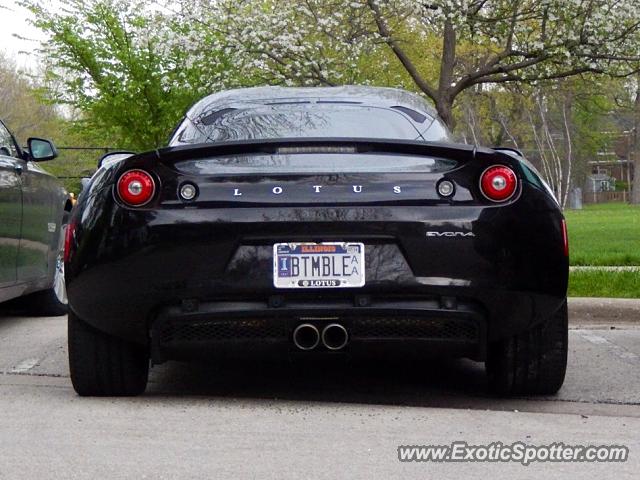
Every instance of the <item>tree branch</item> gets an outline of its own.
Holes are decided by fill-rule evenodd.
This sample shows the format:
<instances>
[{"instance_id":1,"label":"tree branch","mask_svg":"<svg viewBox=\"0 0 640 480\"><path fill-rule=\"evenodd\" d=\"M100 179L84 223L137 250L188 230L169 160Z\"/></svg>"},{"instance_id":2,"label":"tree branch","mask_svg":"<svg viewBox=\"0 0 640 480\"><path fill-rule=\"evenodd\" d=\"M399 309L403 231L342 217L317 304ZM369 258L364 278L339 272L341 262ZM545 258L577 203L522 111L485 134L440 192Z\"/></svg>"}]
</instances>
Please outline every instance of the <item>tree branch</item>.
<instances>
[{"instance_id":1,"label":"tree branch","mask_svg":"<svg viewBox=\"0 0 640 480\"><path fill-rule=\"evenodd\" d=\"M420 75L417 69L404 50L399 45L397 40L392 37L391 33L375 0L367 0L368 5L373 14L374 20L376 24L378 32L386 43L391 49L395 55L405 68L418 87L422 91L436 103L438 95L435 89L427 83L425 79Z\"/></svg>"}]
</instances>

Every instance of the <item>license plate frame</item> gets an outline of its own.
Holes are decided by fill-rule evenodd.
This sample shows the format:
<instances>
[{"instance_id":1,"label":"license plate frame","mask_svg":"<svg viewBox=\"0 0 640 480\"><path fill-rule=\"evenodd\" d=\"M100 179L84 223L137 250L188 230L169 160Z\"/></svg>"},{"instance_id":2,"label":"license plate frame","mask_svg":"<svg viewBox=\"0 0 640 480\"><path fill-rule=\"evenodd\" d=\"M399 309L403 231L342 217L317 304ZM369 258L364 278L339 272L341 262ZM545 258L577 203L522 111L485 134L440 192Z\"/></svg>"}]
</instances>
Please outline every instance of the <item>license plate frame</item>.
<instances>
[{"instance_id":1,"label":"license plate frame","mask_svg":"<svg viewBox=\"0 0 640 480\"><path fill-rule=\"evenodd\" d=\"M273 244L273 283L275 288L360 288L364 286L366 281L365 272L365 248L362 242L289 242Z\"/></svg>"}]
</instances>

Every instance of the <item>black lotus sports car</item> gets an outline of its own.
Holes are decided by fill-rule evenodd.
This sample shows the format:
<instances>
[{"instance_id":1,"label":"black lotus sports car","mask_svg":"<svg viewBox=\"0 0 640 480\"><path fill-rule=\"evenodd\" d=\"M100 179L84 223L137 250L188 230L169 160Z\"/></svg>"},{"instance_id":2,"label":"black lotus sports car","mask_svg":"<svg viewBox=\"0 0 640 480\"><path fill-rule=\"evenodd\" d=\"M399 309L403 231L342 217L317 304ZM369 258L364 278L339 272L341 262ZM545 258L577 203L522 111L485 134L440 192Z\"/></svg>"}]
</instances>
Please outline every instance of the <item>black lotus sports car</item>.
<instances>
[{"instance_id":1,"label":"black lotus sports car","mask_svg":"<svg viewBox=\"0 0 640 480\"><path fill-rule=\"evenodd\" d=\"M106 159L81 194L67 229L65 252L69 315L69 355L72 384L80 395L133 395L144 391L150 365L174 359L276 353L295 358L403 354L453 355L485 362L491 390L503 394L552 394L562 386L566 367L568 250L565 222L554 196L533 167L515 150L452 143L449 131L420 97L395 89L356 87L312 88L264 87L229 91L209 96L193 106L175 130L167 148Z\"/></svg>"}]
</instances>

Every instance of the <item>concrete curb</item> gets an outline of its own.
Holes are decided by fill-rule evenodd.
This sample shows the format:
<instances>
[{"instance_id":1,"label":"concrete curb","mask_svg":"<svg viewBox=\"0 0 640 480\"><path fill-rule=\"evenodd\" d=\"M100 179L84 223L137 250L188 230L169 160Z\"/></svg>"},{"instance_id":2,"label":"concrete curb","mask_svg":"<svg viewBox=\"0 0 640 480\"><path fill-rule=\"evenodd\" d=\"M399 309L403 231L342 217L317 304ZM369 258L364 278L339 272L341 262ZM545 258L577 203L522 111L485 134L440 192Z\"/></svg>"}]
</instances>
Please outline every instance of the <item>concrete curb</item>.
<instances>
[{"instance_id":1,"label":"concrete curb","mask_svg":"<svg viewBox=\"0 0 640 480\"><path fill-rule=\"evenodd\" d=\"M569 318L570 324L611 325L629 324L640 326L640 299L591 298L577 297L568 298Z\"/></svg>"}]
</instances>

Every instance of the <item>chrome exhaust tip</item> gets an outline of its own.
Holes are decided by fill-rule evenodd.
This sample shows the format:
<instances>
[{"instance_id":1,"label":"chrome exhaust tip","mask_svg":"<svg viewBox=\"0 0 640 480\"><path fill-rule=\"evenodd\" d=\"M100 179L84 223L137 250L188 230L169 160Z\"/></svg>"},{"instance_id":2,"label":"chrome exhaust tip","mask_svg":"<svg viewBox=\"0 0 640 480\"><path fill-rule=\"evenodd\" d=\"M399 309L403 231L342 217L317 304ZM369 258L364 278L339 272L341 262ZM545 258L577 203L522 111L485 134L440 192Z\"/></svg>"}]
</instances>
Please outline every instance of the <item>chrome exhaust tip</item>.
<instances>
[{"instance_id":1,"label":"chrome exhaust tip","mask_svg":"<svg viewBox=\"0 0 640 480\"><path fill-rule=\"evenodd\" d=\"M330 350L341 350L346 346L349 340L349 336L345 327L340 324L332 323L325 327L322 332L322 342L325 347Z\"/></svg>"},{"instance_id":2,"label":"chrome exhaust tip","mask_svg":"<svg viewBox=\"0 0 640 480\"><path fill-rule=\"evenodd\" d=\"M313 324L305 323L296 327L293 333L293 341L296 347L302 350L308 351L317 347L320 341L320 334L317 328Z\"/></svg>"}]
</instances>

